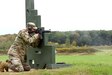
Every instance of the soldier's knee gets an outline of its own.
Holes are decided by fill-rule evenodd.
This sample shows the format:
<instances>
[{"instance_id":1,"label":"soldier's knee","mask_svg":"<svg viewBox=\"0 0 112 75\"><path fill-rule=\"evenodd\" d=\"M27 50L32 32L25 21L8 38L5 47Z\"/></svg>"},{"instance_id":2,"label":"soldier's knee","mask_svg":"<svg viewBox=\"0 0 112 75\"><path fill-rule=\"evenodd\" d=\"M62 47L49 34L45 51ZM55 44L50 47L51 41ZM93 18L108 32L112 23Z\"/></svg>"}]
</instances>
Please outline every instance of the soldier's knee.
<instances>
[{"instance_id":1,"label":"soldier's knee","mask_svg":"<svg viewBox=\"0 0 112 75\"><path fill-rule=\"evenodd\" d=\"M23 72L24 70L24 68L22 67L17 66L13 65L12 65L9 67L12 71L17 72Z\"/></svg>"}]
</instances>

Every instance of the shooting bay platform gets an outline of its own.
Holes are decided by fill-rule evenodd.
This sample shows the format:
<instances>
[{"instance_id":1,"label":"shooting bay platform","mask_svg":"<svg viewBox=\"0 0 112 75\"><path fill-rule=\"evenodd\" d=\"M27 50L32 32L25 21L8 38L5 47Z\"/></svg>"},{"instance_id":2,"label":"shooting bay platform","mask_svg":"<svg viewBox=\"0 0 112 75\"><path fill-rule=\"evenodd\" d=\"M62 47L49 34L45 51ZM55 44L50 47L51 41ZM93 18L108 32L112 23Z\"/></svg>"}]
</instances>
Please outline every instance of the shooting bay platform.
<instances>
[{"instance_id":1,"label":"shooting bay platform","mask_svg":"<svg viewBox=\"0 0 112 75\"><path fill-rule=\"evenodd\" d=\"M49 33L42 33L42 38L44 39L42 39L40 47L32 48L34 47L28 47L27 51L26 51L27 53L26 58L27 56L27 61L26 59L27 63L32 67L30 68L41 69L46 69L44 68L50 69L64 67L70 66L69 64L61 63L56 63L55 58L55 54L56 56L55 51L55 47L50 45L48 45L48 39ZM41 17L42 16L38 15L38 11L34 9L34 0L25 0L26 5L25 3L26 8L25 12L26 10L26 23L29 22L34 22L37 26L39 28L43 28L44 31L44 27L41 27Z\"/></svg>"}]
</instances>

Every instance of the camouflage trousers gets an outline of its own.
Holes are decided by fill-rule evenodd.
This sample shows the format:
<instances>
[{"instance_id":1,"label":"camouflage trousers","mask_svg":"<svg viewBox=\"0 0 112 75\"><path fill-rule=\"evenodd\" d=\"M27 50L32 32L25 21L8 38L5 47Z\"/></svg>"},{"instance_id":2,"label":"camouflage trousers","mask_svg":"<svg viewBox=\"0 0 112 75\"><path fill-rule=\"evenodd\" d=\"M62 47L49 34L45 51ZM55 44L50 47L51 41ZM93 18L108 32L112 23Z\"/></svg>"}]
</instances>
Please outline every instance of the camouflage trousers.
<instances>
[{"instance_id":1,"label":"camouflage trousers","mask_svg":"<svg viewBox=\"0 0 112 75\"><path fill-rule=\"evenodd\" d=\"M15 69L17 72L21 72L25 70L24 69L21 61L20 58L12 56L13 55L9 55L9 60L11 61L11 65L10 63L9 68L14 71ZM14 69L12 69L12 68L13 68Z\"/></svg>"}]
</instances>

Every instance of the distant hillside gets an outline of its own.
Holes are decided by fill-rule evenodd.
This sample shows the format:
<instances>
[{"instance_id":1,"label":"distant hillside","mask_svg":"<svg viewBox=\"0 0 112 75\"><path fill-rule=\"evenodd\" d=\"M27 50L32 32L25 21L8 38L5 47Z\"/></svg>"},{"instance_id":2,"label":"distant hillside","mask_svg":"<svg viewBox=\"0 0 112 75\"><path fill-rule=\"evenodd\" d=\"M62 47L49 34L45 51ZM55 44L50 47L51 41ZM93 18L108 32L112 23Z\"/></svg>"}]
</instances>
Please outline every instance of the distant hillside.
<instances>
[{"instance_id":1,"label":"distant hillside","mask_svg":"<svg viewBox=\"0 0 112 75\"><path fill-rule=\"evenodd\" d=\"M6 50L10 47L14 40L16 36L16 34L8 34L4 35L0 35L0 50Z\"/></svg>"}]
</instances>

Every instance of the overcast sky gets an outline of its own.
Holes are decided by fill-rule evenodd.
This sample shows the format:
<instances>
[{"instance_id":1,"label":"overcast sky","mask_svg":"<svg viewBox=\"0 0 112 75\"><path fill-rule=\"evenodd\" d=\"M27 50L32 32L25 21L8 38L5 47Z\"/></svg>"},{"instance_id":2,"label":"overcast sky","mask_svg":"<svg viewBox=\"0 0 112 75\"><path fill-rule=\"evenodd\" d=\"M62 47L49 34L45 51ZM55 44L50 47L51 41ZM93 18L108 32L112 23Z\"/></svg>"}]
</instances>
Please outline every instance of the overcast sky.
<instances>
[{"instance_id":1,"label":"overcast sky","mask_svg":"<svg viewBox=\"0 0 112 75\"><path fill-rule=\"evenodd\" d=\"M38 10L38 14L41 15L41 19L42 27L45 27L45 29L50 29L53 31L66 31L83 30L111 30L112 28L112 0L35 0L35 9ZM9 34L18 33L19 30L25 28L25 0L1 0L0 5L0 35L5 34Z\"/></svg>"}]
</instances>

